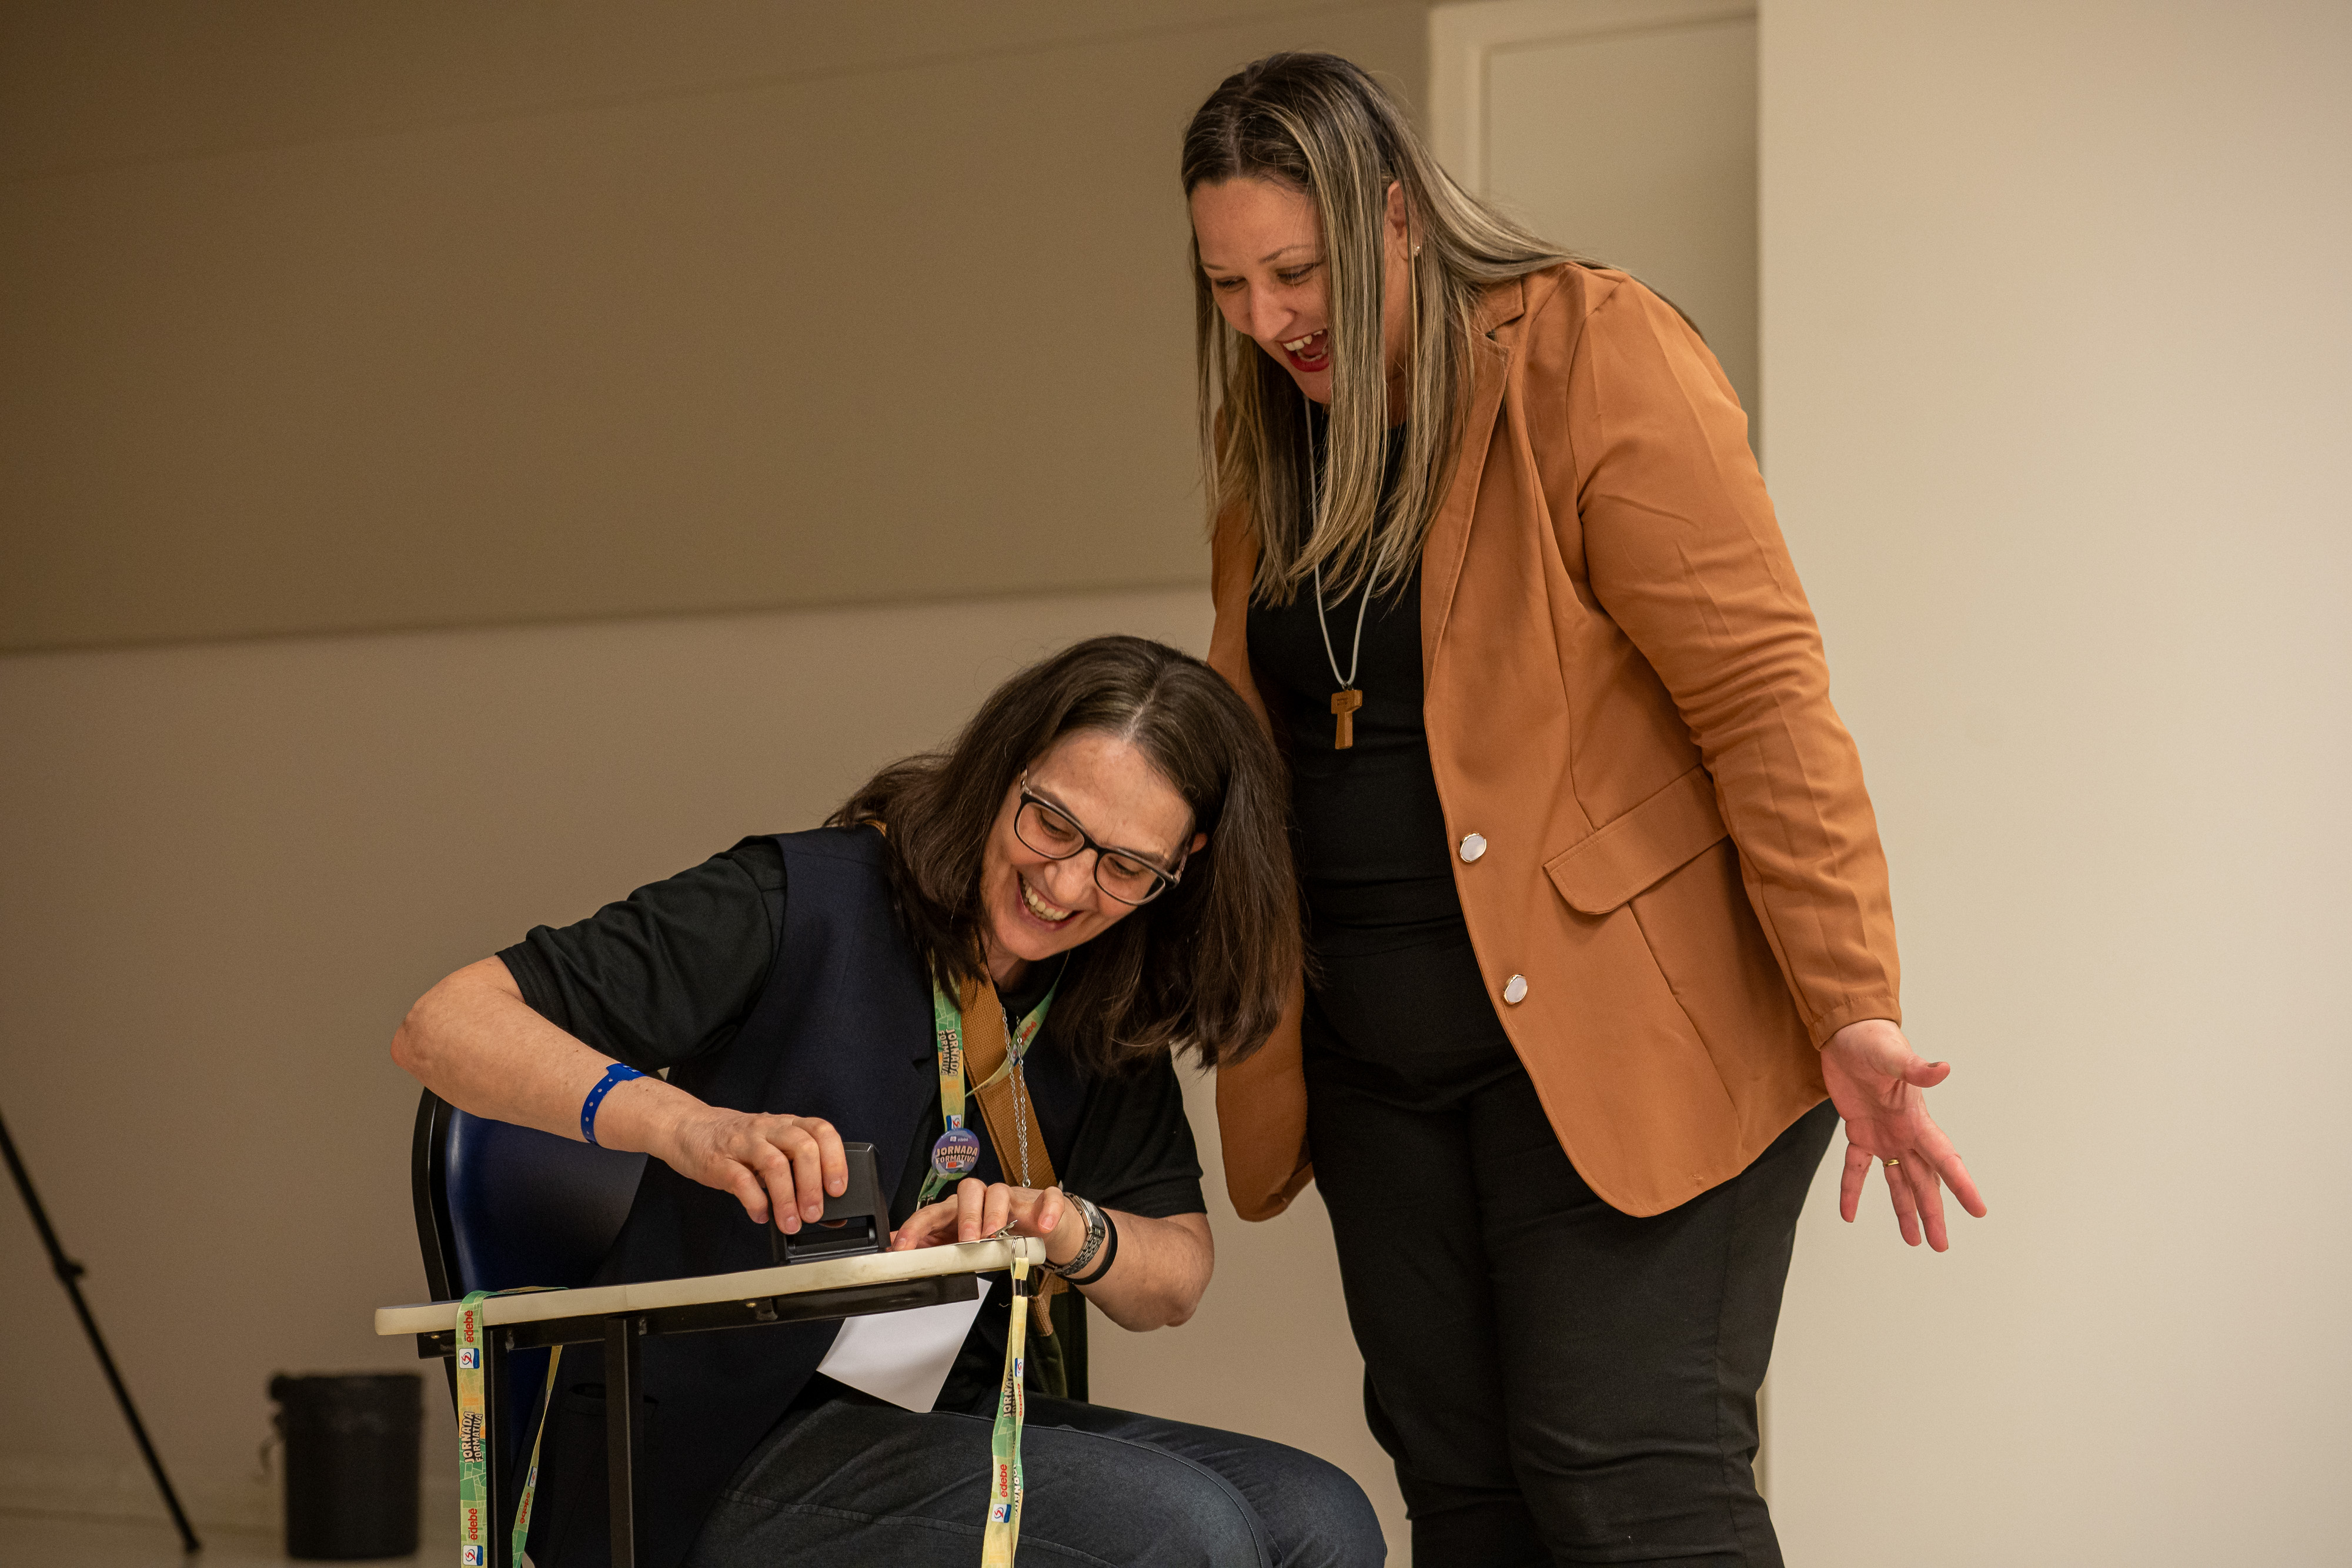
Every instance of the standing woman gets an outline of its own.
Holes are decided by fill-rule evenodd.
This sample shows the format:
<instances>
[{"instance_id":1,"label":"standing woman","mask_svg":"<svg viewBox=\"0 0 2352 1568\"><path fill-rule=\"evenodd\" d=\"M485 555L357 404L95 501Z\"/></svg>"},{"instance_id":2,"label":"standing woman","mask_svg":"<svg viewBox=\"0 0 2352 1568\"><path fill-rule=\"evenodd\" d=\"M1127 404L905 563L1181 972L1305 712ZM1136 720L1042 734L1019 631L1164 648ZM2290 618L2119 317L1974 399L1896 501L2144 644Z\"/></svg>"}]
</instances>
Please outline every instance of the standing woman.
<instances>
[{"instance_id":1,"label":"standing woman","mask_svg":"<svg viewBox=\"0 0 2352 1568\"><path fill-rule=\"evenodd\" d=\"M1332 1218L1372 1428L1396 1463L1419 1565L1781 1560L1752 1471L1756 1414L1801 1202L1839 1116L1848 1125L1841 1209L1849 1220L1873 1158L1882 1159L1905 1240L1947 1246L1941 1183L1974 1215L1984 1205L1921 1097L1949 1068L1916 1058L1902 1035L1887 875L1854 747L1830 704L1821 642L1745 439L1745 415L1696 329L1629 276L1583 263L1498 217L1440 171L1395 103L1362 69L1328 55L1276 55L1223 81L1193 118L1181 155L1195 242L1202 414L1214 511L1215 665L1269 722L1289 755L1310 952L1302 990L1267 1049L1219 1077L1230 1196L1245 1218L1270 1218L1315 1176Z\"/></svg>"}]
</instances>

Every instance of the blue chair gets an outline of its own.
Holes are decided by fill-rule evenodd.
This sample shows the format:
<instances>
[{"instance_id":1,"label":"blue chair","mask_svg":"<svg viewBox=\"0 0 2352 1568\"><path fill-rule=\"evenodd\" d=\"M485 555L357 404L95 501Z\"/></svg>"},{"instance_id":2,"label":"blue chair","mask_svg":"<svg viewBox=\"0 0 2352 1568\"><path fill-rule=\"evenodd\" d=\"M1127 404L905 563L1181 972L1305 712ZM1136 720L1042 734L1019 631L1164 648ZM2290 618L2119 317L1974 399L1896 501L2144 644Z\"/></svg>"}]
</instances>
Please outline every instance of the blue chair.
<instances>
[{"instance_id":1,"label":"blue chair","mask_svg":"<svg viewBox=\"0 0 2352 1568\"><path fill-rule=\"evenodd\" d=\"M470 1114L425 1092L419 1103L412 1153L413 1197L420 1245L431 1299L450 1301L476 1290L502 1291L525 1286L585 1286L620 1230L635 1198L647 1155L612 1150ZM549 1354L544 1349L514 1353L506 1358L502 1406L522 1417L497 1422L509 1465L517 1463L534 1421ZM454 1406L454 1364L444 1363L451 1383Z\"/></svg>"}]
</instances>

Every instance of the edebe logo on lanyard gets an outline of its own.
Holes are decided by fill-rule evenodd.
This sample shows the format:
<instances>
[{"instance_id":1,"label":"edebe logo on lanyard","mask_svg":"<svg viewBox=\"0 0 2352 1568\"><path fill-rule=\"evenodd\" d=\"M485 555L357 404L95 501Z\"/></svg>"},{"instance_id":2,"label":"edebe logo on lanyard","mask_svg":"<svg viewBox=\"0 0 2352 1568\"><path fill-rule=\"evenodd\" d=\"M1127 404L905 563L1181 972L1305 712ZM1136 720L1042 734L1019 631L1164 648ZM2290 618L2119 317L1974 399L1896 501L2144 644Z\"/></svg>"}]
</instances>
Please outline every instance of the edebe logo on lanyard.
<instances>
[{"instance_id":1,"label":"edebe logo on lanyard","mask_svg":"<svg viewBox=\"0 0 2352 1568\"><path fill-rule=\"evenodd\" d=\"M1021 1444L1025 1415L1025 1342L1032 1292L1028 1263L1024 1257L1012 1263L1013 1290L1005 1363L998 1408L992 1430L992 1479L990 1506L983 1527L982 1568L1013 1568L1020 1527L1024 1489Z\"/></svg>"},{"instance_id":2,"label":"edebe logo on lanyard","mask_svg":"<svg viewBox=\"0 0 2352 1568\"><path fill-rule=\"evenodd\" d=\"M488 1568L494 1521L488 1517L489 1433L483 1347L486 1331L480 1303L497 1292L475 1291L458 1302L454 1334L459 1447L460 1568ZM541 1442L563 1347L553 1346L540 1404L540 1431L534 1435L512 1531L510 1562L523 1563L536 1486Z\"/></svg>"}]
</instances>

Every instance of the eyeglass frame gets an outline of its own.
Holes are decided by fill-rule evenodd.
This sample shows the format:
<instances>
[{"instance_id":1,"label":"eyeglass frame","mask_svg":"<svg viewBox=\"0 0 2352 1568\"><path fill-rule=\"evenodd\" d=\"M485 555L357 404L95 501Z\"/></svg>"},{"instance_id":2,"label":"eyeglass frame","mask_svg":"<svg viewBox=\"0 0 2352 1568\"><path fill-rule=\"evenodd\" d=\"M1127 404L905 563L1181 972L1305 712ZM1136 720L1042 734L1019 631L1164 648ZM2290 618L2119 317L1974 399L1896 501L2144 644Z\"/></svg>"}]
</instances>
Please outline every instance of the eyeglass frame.
<instances>
[{"instance_id":1,"label":"eyeglass frame","mask_svg":"<svg viewBox=\"0 0 2352 1568\"><path fill-rule=\"evenodd\" d=\"M1028 785L1025 768L1019 777L1013 830L1017 841L1032 852L1056 862L1072 859L1091 849L1096 856L1092 877L1101 894L1130 908L1139 908L1160 898L1180 882L1190 858L1190 848L1181 852L1174 872L1164 871L1141 852L1118 846L1106 845L1095 840L1066 806L1036 793ZM1019 824L1022 810L1032 803L1066 821L1081 841L1077 847L1058 855L1034 844L1020 833ZM1130 900L1107 887L1099 877L1104 855L1110 854L1139 863L1156 879L1152 891L1140 900Z\"/></svg>"}]
</instances>

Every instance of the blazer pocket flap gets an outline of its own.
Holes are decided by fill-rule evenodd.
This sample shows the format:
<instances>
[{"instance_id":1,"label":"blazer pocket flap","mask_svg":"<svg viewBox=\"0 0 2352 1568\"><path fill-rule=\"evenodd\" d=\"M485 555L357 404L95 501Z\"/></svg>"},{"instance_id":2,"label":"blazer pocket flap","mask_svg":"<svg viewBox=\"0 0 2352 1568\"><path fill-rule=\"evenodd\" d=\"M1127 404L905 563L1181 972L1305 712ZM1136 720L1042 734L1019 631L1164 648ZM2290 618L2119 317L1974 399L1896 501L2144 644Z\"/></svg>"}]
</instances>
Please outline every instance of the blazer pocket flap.
<instances>
[{"instance_id":1,"label":"blazer pocket flap","mask_svg":"<svg viewBox=\"0 0 2352 1568\"><path fill-rule=\"evenodd\" d=\"M1545 870L1569 905L1590 915L1609 914L1695 858L1728 834L1717 802L1712 779L1702 766L1696 767L1545 863Z\"/></svg>"}]
</instances>

